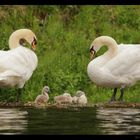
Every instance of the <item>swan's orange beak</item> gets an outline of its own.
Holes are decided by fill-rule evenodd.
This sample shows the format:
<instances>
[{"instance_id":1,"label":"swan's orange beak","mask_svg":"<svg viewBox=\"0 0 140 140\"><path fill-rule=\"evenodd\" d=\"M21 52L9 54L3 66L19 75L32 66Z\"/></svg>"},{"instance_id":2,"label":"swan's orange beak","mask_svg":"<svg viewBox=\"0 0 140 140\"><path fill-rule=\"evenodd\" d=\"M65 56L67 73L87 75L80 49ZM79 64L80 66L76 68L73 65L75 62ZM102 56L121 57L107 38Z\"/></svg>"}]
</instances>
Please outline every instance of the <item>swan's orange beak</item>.
<instances>
[{"instance_id":1,"label":"swan's orange beak","mask_svg":"<svg viewBox=\"0 0 140 140\"><path fill-rule=\"evenodd\" d=\"M91 50L90 53L90 60L91 62L94 58L95 56L95 51Z\"/></svg>"},{"instance_id":2,"label":"swan's orange beak","mask_svg":"<svg viewBox=\"0 0 140 140\"><path fill-rule=\"evenodd\" d=\"M32 48L35 52L36 48L36 44L33 40L32 44Z\"/></svg>"}]
</instances>

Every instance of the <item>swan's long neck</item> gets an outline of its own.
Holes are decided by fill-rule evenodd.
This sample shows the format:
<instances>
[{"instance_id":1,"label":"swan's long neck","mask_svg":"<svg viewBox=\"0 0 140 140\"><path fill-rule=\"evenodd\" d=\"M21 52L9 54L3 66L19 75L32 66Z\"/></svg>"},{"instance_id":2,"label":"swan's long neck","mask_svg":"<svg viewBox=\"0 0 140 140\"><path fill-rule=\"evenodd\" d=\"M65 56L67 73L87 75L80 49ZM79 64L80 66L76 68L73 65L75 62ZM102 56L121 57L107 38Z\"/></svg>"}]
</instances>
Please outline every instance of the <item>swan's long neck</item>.
<instances>
[{"instance_id":1,"label":"swan's long neck","mask_svg":"<svg viewBox=\"0 0 140 140\"><path fill-rule=\"evenodd\" d=\"M32 39L33 35L32 31L27 29L21 29L19 30L18 30L12 33L9 39L9 48L12 49L13 49L18 47L23 44L20 43L21 39L25 41L25 40L29 43L30 43L29 40L32 41L30 40L34 40Z\"/></svg>"},{"instance_id":2,"label":"swan's long neck","mask_svg":"<svg viewBox=\"0 0 140 140\"><path fill-rule=\"evenodd\" d=\"M93 81L99 85L100 85L101 82L102 84L101 80L102 82L102 77L104 77L104 71L103 73L102 69L105 65L108 62L114 57L117 55L118 51L118 47L116 41L110 37L104 36L98 38L94 41L93 41L92 45L97 48L93 48L96 49L97 52L102 46L103 48L103 45L106 45L108 48L108 50L102 55L92 60L88 65L87 69L88 75L92 81Z\"/></svg>"},{"instance_id":3,"label":"swan's long neck","mask_svg":"<svg viewBox=\"0 0 140 140\"><path fill-rule=\"evenodd\" d=\"M111 59L117 55L118 51L118 46L115 40L110 37L109 37L104 36L100 37L95 40L92 45L95 47L96 51L97 51L104 45L106 45L108 48L108 50L102 55L98 57L97 57L94 59L88 64L87 71L89 78L97 84L99 85L102 84L103 81L105 77L105 74L102 68L106 65L106 63L110 61Z\"/></svg>"},{"instance_id":4,"label":"swan's long neck","mask_svg":"<svg viewBox=\"0 0 140 140\"><path fill-rule=\"evenodd\" d=\"M92 44L97 47L96 49L97 51L102 47L105 45L109 48L108 49L103 55L97 57L90 62L89 65L92 65L89 67L93 67L93 69L97 68L98 69L102 67L109 61L114 57L117 55L118 51L118 47L116 42L113 38L106 36L102 36L100 37L99 37L96 39L95 40Z\"/></svg>"},{"instance_id":5,"label":"swan's long neck","mask_svg":"<svg viewBox=\"0 0 140 140\"><path fill-rule=\"evenodd\" d=\"M106 37L105 39L100 42L102 42L102 46L105 45L109 48L108 49L107 52L104 53L104 57L107 57L111 59L112 57L113 59L114 55L115 57L118 52L118 47L116 41L114 39L110 38L107 39Z\"/></svg>"},{"instance_id":6,"label":"swan's long neck","mask_svg":"<svg viewBox=\"0 0 140 140\"><path fill-rule=\"evenodd\" d=\"M20 46L19 42L20 38L15 35L11 35L13 36L10 36L9 41L9 48L12 49L16 48Z\"/></svg>"},{"instance_id":7,"label":"swan's long neck","mask_svg":"<svg viewBox=\"0 0 140 140\"><path fill-rule=\"evenodd\" d=\"M97 64L98 66L101 65L102 66L111 59L117 55L118 51L118 47L116 41L110 37L102 36L99 41L100 43L99 48L103 47L103 45L106 45L108 48L108 50L102 55L96 58L95 60L97 60Z\"/></svg>"}]
</instances>

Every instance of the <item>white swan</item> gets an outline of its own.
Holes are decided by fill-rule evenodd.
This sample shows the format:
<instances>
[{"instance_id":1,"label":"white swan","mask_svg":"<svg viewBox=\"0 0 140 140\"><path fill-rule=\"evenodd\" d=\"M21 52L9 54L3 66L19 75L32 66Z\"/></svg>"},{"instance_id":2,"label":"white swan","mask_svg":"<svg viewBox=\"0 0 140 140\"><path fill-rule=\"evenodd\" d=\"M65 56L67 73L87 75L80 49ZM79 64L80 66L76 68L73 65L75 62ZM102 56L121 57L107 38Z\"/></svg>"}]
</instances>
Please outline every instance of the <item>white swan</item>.
<instances>
[{"instance_id":1,"label":"white swan","mask_svg":"<svg viewBox=\"0 0 140 140\"><path fill-rule=\"evenodd\" d=\"M38 61L36 54L30 49L23 46L24 44L24 43L28 42L32 47L33 50L35 50L35 46L37 42L36 36L35 35L31 30L27 29L19 29L12 33L9 39L9 46L10 50L6 51L0 51L0 87L16 87L19 89L22 89L26 81L29 80L34 70L36 69ZM19 92L18 96L17 97L17 102L19 98L19 96L21 93ZM20 91L22 90L18 90Z\"/></svg>"},{"instance_id":2,"label":"white swan","mask_svg":"<svg viewBox=\"0 0 140 140\"><path fill-rule=\"evenodd\" d=\"M100 36L93 41L90 47L91 58L93 60L88 64L87 71L89 78L96 84L100 86L114 88L114 93L110 101L114 101L116 100L115 97L116 96L117 88L120 88L121 90L121 95L119 98L119 100L123 100L123 92L125 87L131 86L135 84L137 82L136 81L140 80L140 44L122 44L118 45L114 39L108 36ZM97 57L97 58L93 59L94 58L95 54L103 45L106 45L108 47L108 51L107 51L102 55Z\"/></svg>"}]
</instances>

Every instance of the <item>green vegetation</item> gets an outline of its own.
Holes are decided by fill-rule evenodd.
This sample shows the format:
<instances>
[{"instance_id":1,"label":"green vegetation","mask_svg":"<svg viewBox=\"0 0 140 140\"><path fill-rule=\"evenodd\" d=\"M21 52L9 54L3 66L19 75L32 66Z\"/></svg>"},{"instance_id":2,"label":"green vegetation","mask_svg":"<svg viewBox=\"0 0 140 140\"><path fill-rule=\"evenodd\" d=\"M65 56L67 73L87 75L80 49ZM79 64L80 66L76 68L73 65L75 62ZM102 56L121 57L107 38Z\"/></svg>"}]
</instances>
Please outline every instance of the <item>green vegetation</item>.
<instances>
[{"instance_id":1,"label":"green vegetation","mask_svg":"<svg viewBox=\"0 0 140 140\"><path fill-rule=\"evenodd\" d=\"M68 5L63 6L57 5L35 5L21 6L13 5L7 6L0 6L0 39L1 37L0 46L1 49L8 50L8 40L11 33L16 30L22 28L29 28L34 31L38 39L38 43L37 54L39 61L38 66L36 70L33 74L31 78L26 84L24 88L24 93L22 96L21 100L25 102L28 101L33 101L37 95L41 92L41 90L44 85L48 85L51 90L51 100L56 95L62 94L64 92L70 92L73 96L76 91L80 89L86 92L89 102L104 102L108 101L112 94L112 90L110 89L98 87L93 83L89 79L87 75L87 66L89 62L89 47L92 41L97 37L101 35L108 35L112 37L119 43L140 43L140 15L139 17L140 10L140 6L132 5L127 6L107 5L95 5L91 6ZM125 91L125 100L132 102L140 102L140 82L134 86L129 88ZM5 89L1 88L0 91L0 101L14 101L16 94L16 89ZM98 55L102 54L106 50L104 49L99 51Z\"/></svg>"}]
</instances>

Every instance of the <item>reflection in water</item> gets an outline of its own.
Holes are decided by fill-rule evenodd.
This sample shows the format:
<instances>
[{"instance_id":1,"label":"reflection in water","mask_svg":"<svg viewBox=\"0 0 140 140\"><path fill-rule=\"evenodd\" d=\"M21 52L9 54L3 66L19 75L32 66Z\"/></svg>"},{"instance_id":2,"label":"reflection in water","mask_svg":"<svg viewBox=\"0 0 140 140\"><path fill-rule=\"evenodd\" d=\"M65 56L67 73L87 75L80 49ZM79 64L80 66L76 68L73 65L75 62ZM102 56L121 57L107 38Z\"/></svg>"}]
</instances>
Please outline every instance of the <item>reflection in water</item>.
<instances>
[{"instance_id":1,"label":"reflection in water","mask_svg":"<svg viewBox=\"0 0 140 140\"><path fill-rule=\"evenodd\" d=\"M74 134L72 135L79 134L83 135L90 134L96 135L113 134L138 134L139 136L140 130L140 109L133 109L117 108L113 109L109 108L99 109L91 108L60 109L56 108L40 109L30 108L18 109L14 109L10 108L12 109L0 109L0 134L54 134L52 135L59 134Z\"/></svg>"},{"instance_id":2,"label":"reflection in water","mask_svg":"<svg viewBox=\"0 0 140 140\"><path fill-rule=\"evenodd\" d=\"M63 135L67 135L67 134L71 135L82 134L82 135L89 134L99 134L100 132L98 128L96 127L98 123L96 119L96 112L95 108L84 108L80 109L76 108L75 109L71 108L67 109L51 108L46 108L48 109L27 109L28 113L28 130L26 134L39 134Z\"/></svg>"},{"instance_id":3,"label":"reflection in water","mask_svg":"<svg viewBox=\"0 0 140 140\"><path fill-rule=\"evenodd\" d=\"M103 133L106 134L117 134L115 135L122 134L139 134L140 132L140 109L134 109L118 108L112 109L108 108L110 109L98 109L97 112L97 120L98 118L101 122L99 126L99 128L101 128Z\"/></svg>"},{"instance_id":4,"label":"reflection in water","mask_svg":"<svg viewBox=\"0 0 140 140\"><path fill-rule=\"evenodd\" d=\"M23 133L26 129L27 128L27 124L26 115L29 114L25 111L21 111L17 109L0 109L0 134L19 134Z\"/></svg>"}]
</instances>

